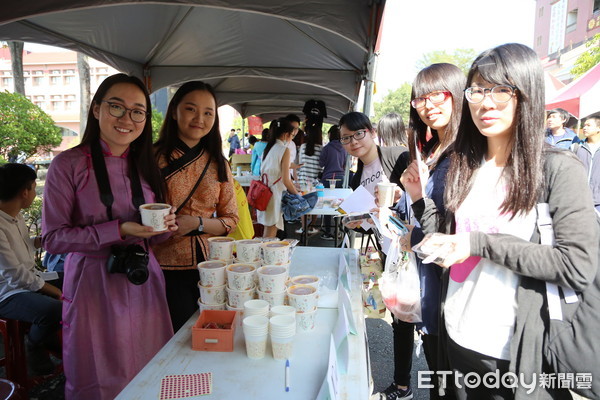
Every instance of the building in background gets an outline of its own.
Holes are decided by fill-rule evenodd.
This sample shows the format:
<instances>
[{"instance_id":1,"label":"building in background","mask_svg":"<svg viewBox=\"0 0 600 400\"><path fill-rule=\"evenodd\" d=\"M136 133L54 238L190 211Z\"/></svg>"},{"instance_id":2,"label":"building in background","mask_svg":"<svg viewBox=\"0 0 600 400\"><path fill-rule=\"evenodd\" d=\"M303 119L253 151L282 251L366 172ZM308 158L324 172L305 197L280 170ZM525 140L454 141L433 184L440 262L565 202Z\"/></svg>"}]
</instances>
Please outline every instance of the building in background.
<instances>
[{"instance_id":1,"label":"building in background","mask_svg":"<svg viewBox=\"0 0 600 400\"><path fill-rule=\"evenodd\" d=\"M586 50L585 43L593 38L595 34L600 33L600 0L536 0L536 12L534 34L534 49L542 61L545 70L550 73L564 83L569 83L572 79L570 71L578 57Z\"/></svg>"},{"instance_id":2,"label":"building in background","mask_svg":"<svg viewBox=\"0 0 600 400\"><path fill-rule=\"evenodd\" d=\"M26 97L52 117L58 127L62 128L63 139L61 145L52 151L53 155L76 145L80 142L80 84L77 63L77 53L58 49L54 52L42 51L24 51L23 58L23 65ZM108 76L120 72L115 69L90 57L88 61L90 69L90 98L92 98L100 83ZM0 91L14 91L10 51L6 48L0 48ZM154 108L164 114L169 102L177 87L159 89L150 96ZM233 108L228 106L221 106L219 110L221 132L227 133L232 126L233 119L240 116Z\"/></svg>"}]
</instances>

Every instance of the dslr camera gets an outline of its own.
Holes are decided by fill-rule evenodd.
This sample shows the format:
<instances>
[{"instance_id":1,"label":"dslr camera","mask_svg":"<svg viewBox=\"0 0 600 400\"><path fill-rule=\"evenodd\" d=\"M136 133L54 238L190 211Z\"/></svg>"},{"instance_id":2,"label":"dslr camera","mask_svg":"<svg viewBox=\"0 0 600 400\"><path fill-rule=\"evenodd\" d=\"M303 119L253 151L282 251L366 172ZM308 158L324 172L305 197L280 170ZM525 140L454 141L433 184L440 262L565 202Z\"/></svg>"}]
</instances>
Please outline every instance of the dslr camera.
<instances>
[{"instance_id":1,"label":"dslr camera","mask_svg":"<svg viewBox=\"0 0 600 400\"><path fill-rule=\"evenodd\" d=\"M109 273L124 273L130 282L136 285L140 285L146 282L149 276L148 267L147 269L149 258L148 253L142 246L135 244L125 246L112 246L111 251L111 255L108 260L107 265Z\"/></svg>"}]
</instances>

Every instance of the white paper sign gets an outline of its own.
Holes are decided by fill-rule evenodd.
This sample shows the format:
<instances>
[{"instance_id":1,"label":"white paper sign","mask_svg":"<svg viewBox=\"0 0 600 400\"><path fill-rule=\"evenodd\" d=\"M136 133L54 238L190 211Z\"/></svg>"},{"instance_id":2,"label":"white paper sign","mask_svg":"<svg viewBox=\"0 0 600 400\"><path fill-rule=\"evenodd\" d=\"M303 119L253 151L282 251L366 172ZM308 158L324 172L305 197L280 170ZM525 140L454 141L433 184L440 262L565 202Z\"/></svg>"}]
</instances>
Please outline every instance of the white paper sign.
<instances>
[{"instance_id":1,"label":"white paper sign","mask_svg":"<svg viewBox=\"0 0 600 400\"><path fill-rule=\"evenodd\" d=\"M333 336L330 336L329 360L327 373L322 385L317 396L316 400L335 400L339 399L339 373L337 363L337 359L335 346Z\"/></svg>"},{"instance_id":2,"label":"white paper sign","mask_svg":"<svg viewBox=\"0 0 600 400\"><path fill-rule=\"evenodd\" d=\"M338 289L339 298L338 301L338 312L345 312L348 320L349 329L352 334L357 334L356 324L355 324L350 298L348 292L342 284Z\"/></svg>"},{"instance_id":3,"label":"white paper sign","mask_svg":"<svg viewBox=\"0 0 600 400\"><path fill-rule=\"evenodd\" d=\"M351 332L350 331L347 315L344 310L339 310L336 324L333 333L334 340L337 351L337 355L340 373L346 374L348 370L349 360L349 345L348 336Z\"/></svg>"}]
</instances>

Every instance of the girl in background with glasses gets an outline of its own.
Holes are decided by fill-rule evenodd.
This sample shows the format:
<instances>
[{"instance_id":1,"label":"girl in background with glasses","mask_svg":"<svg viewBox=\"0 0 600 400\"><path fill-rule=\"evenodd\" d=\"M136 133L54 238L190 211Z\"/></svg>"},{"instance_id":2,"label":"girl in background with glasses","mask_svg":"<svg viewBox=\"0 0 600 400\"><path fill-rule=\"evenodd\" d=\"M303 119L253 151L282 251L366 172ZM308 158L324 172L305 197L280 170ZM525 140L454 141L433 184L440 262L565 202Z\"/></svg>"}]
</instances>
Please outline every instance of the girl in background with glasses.
<instances>
[{"instance_id":1,"label":"girl in background with glasses","mask_svg":"<svg viewBox=\"0 0 600 400\"><path fill-rule=\"evenodd\" d=\"M349 186L354 190L360 186L364 187L373 195L378 182L390 182L398 184L401 175L408 162L408 149L402 146L392 147L379 147L375 141L376 135L370 120L365 114L358 112L351 112L342 116L339 122L340 132L340 141L349 154L358 158L358 167Z\"/></svg>"},{"instance_id":2,"label":"girl in background with glasses","mask_svg":"<svg viewBox=\"0 0 600 400\"><path fill-rule=\"evenodd\" d=\"M212 236L225 236L236 228L239 218L231 170L223 154L216 97L212 86L199 81L191 81L182 85L170 101L155 149L159 165L167 186L169 203L177 207L178 232L167 241L155 247L155 251L165 276L167 297L174 331L178 330L198 308L198 263L209 259L208 238Z\"/></svg>"},{"instance_id":3,"label":"girl in background with glasses","mask_svg":"<svg viewBox=\"0 0 600 400\"><path fill-rule=\"evenodd\" d=\"M548 327L548 313L545 303L545 280L580 292L594 279L597 270L599 231L585 173L581 165L571 153L554 150L544 144L544 112L543 73L537 54L523 44L505 44L484 52L474 61L468 76L462 117L451 160L445 195L447 212L443 214L431 199L423 198L413 204L413 211L424 227L442 227L442 231L450 234L428 240L429 245L438 247L439 264L450 269L444 272L442 318L447 334L447 352L451 368L463 374L473 372L482 377L489 372L522 374L528 382L549 370L543 356L544 333ZM520 385L513 390L500 383L498 389L483 384L473 388L463 386L456 391L459 398L489 398L500 399L548 397L547 389L556 398L571 398L567 390L535 387L533 393L527 394L528 388ZM548 202L556 243L554 247L540 244L535 206L541 202Z\"/></svg>"},{"instance_id":4,"label":"girl in background with glasses","mask_svg":"<svg viewBox=\"0 0 600 400\"><path fill-rule=\"evenodd\" d=\"M418 201L425 195L433 200L440 210L444 210L444 193L446 176L450 162L449 153L456 137L462 109L463 91L466 80L464 73L457 67L451 64L439 63L430 66L420 71L412 85L410 117L408 138L412 162L402 175L401 180L412 202ZM421 302L422 322L415 325L422 338L425 355L430 371L438 371L437 352L440 278L443 269L434 264L422 264L417 259L421 285ZM383 392L387 399L401 399L413 394L409 386L411 374L415 324L404 322L395 318L392 324L394 335L394 355L395 367L394 382ZM418 164L416 160L416 152L420 153L422 159L426 161L427 167L425 174L428 178L424 194L420 183L416 186L411 178L415 174L418 178ZM416 227L401 241L406 244L404 250L410 251L410 247L423 239L425 233L420 227ZM407 196L403 196L396 206L402 220L410 220L411 212ZM431 399L453 398L452 391L443 397L439 395L437 378L432 376Z\"/></svg>"},{"instance_id":5,"label":"girl in background with glasses","mask_svg":"<svg viewBox=\"0 0 600 400\"><path fill-rule=\"evenodd\" d=\"M169 237L170 233L154 232L152 228L141 225L139 212L132 202L132 163L139 175L145 202L164 202L164 185L152 153L152 126L148 115L151 105L148 93L140 79L117 73L103 81L92 100L81 144L58 155L52 162L48 171L44 194L42 228L44 248L53 253L68 253L64 267L62 326L66 399L113 399L173 335L165 293L164 277L151 249L143 239L149 239L150 245ZM109 273L107 268L112 246L124 246L137 243L148 252L148 280L140 285L132 284L124 273ZM114 201L111 207L112 219L108 215L108 207L101 201L96 172L91 160L93 147L102 156ZM171 214L164 219L170 231L176 230L175 215Z\"/></svg>"}]
</instances>

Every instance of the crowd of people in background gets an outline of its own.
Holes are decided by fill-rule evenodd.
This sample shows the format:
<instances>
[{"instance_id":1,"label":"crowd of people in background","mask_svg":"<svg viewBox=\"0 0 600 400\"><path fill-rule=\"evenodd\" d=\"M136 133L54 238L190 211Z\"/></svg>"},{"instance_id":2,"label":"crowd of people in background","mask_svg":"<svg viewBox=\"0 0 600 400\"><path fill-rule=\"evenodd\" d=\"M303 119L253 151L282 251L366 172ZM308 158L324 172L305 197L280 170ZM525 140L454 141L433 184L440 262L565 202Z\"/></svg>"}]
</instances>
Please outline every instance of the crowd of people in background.
<instances>
[{"instance_id":1,"label":"crowd of people in background","mask_svg":"<svg viewBox=\"0 0 600 400\"><path fill-rule=\"evenodd\" d=\"M408 224L409 232L399 239L405 252L426 237L435 247L447 249L432 264L417 260L421 289L422 322L416 324L393 317L394 381L378 396L383 400L411 399L415 393L410 385L415 329L421 337L429 370L484 374L495 371L534 374L552 373L542 348L549 326L542 294L547 281L581 293L594 281L598 269L600 201L600 117L589 117L583 122L582 139L568 126L570 115L560 108L544 113L542 68L534 51L520 44L505 44L484 52L475 59L467 76L456 66L442 62L422 69L413 82L408 125L395 112L382 117L375 128L368 115L355 111L346 113L327 132L327 143L323 145L326 105L321 100L308 100L303 108L304 120L293 114L271 121L259 139L232 128L227 138L230 157L239 151L252 151L250 169L253 176L264 176L273 194L265 211L256 211L265 237L276 237L284 227L281 200L285 192L300 197L307 185L334 183L340 189L347 173L349 156L357 161L348 183L354 191L360 186L375 196L378 182L394 182L398 188L391 211ZM152 143L149 92L138 78L116 73L103 81L92 99L81 144L56 156L49 168L44 191L41 238L29 238L21 212L35 198L36 172L20 163L0 166L0 316L32 323L26 339L27 360L32 374L44 374L54 368L45 350L62 351L67 399L113 399L198 308L198 263L208 259L208 237L229 235L240 221L232 171L223 149L215 90L200 80L184 83L171 98L157 143ZM434 378L430 399L527 398L522 389L457 386ZM167 230L156 232L140 223L138 208L143 203L166 203L172 206L164 221ZM48 251L48 264L64 266L63 282L46 282L36 273L33 252L41 246ZM548 203L556 246L544 246L536 237L539 202ZM567 389L535 387L534 398L570 398ZM332 219L324 218L321 239L332 240ZM369 234L358 221L347 225L350 234ZM309 235L319 232L309 221ZM119 267L123 257L133 267ZM62 325L62 344L57 333Z\"/></svg>"}]
</instances>

